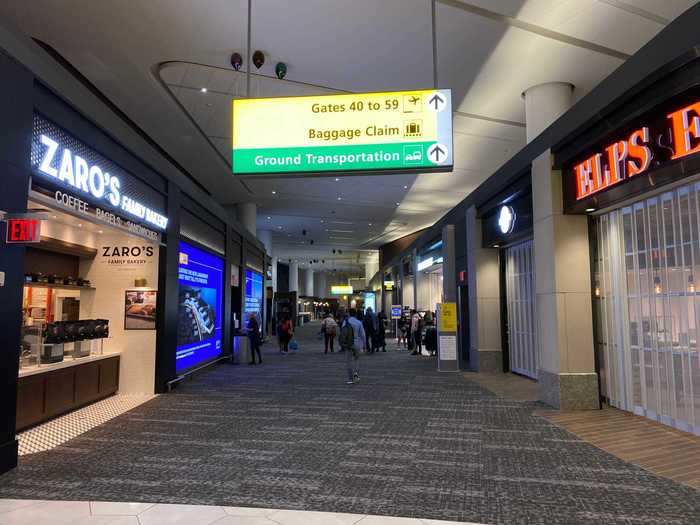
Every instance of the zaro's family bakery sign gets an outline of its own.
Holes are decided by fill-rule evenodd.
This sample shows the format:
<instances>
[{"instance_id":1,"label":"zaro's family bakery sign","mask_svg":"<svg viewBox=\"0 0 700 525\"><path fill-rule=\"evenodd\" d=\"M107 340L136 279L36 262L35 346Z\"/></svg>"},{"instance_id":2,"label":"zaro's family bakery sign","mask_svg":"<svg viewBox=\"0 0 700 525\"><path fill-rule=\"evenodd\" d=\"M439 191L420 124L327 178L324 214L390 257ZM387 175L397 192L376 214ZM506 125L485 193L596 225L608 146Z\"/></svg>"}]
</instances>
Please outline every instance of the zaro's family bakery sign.
<instances>
[{"instance_id":1,"label":"zaro's family bakery sign","mask_svg":"<svg viewBox=\"0 0 700 525\"><path fill-rule=\"evenodd\" d=\"M575 179L575 192L577 201L581 201L644 173L665 163L700 152L700 100L649 119L620 139L611 142L606 146L573 165L571 174Z\"/></svg>"}]
</instances>

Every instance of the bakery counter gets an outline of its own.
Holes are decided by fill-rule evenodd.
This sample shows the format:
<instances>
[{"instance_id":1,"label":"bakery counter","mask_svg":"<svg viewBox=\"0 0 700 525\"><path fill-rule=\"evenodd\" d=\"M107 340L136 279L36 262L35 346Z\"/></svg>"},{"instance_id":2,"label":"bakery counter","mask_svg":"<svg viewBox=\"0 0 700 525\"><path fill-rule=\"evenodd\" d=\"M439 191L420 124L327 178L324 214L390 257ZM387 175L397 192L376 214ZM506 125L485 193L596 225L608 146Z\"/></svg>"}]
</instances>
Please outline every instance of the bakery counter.
<instances>
[{"instance_id":1,"label":"bakery counter","mask_svg":"<svg viewBox=\"0 0 700 525\"><path fill-rule=\"evenodd\" d=\"M107 353L74 359L68 359L58 363L29 367L20 369L18 383L16 429L20 431L111 395L118 391L120 358L120 353Z\"/></svg>"}]
</instances>

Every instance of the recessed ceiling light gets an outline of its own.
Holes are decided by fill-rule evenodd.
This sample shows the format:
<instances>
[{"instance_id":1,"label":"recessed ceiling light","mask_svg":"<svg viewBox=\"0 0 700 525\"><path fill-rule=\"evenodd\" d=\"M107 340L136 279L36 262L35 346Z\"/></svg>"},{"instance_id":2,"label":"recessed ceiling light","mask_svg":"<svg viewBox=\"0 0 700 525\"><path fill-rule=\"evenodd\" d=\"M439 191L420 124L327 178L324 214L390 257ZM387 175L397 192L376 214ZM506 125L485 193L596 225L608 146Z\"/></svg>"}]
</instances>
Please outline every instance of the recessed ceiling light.
<instances>
[{"instance_id":1,"label":"recessed ceiling light","mask_svg":"<svg viewBox=\"0 0 700 525\"><path fill-rule=\"evenodd\" d=\"M269 216L267 216L267 219L269 220L272 218Z\"/></svg>"},{"instance_id":2,"label":"recessed ceiling light","mask_svg":"<svg viewBox=\"0 0 700 525\"><path fill-rule=\"evenodd\" d=\"M593 212L597 209L593 208L586 208L585 211L589 213L592 212Z\"/></svg>"},{"instance_id":3,"label":"recessed ceiling light","mask_svg":"<svg viewBox=\"0 0 700 525\"><path fill-rule=\"evenodd\" d=\"M206 93L208 91L206 87L204 87L199 90L203 93Z\"/></svg>"},{"instance_id":4,"label":"recessed ceiling light","mask_svg":"<svg viewBox=\"0 0 700 525\"><path fill-rule=\"evenodd\" d=\"M272 193L273 195L277 193L276 190L272 190Z\"/></svg>"},{"instance_id":5,"label":"recessed ceiling light","mask_svg":"<svg viewBox=\"0 0 700 525\"><path fill-rule=\"evenodd\" d=\"M406 185L404 185L404 189L408 189L408 186Z\"/></svg>"},{"instance_id":6,"label":"recessed ceiling light","mask_svg":"<svg viewBox=\"0 0 700 525\"><path fill-rule=\"evenodd\" d=\"M82 223L78 223L78 227L82 227Z\"/></svg>"},{"instance_id":7,"label":"recessed ceiling light","mask_svg":"<svg viewBox=\"0 0 700 525\"><path fill-rule=\"evenodd\" d=\"M340 181L340 178L337 178L336 176L335 180L336 182Z\"/></svg>"},{"instance_id":8,"label":"recessed ceiling light","mask_svg":"<svg viewBox=\"0 0 700 525\"><path fill-rule=\"evenodd\" d=\"M372 223L368 223L368 226L372 226Z\"/></svg>"},{"instance_id":9,"label":"recessed ceiling light","mask_svg":"<svg viewBox=\"0 0 700 525\"><path fill-rule=\"evenodd\" d=\"M57 219L57 216L55 215L51 216L54 218L52 219Z\"/></svg>"},{"instance_id":10,"label":"recessed ceiling light","mask_svg":"<svg viewBox=\"0 0 700 525\"><path fill-rule=\"evenodd\" d=\"M338 202L339 201L342 200L342 197L337 197Z\"/></svg>"},{"instance_id":11,"label":"recessed ceiling light","mask_svg":"<svg viewBox=\"0 0 700 525\"><path fill-rule=\"evenodd\" d=\"M319 221L322 223L326 222L322 219Z\"/></svg>"},{"instance_id":12,"label":"recessed ceiling light","mask_svg":"<svg viewBox=\"0 0 700 525\"><path fill-rule=\"evenodd\" d=\"M282 226L278 226L278 229L282 229Z\"/></svg>"},{"instance_id":13,"label":"recessed ceiling light","mask_svg":"<svg viewBox=\"0 0 700 525\"><path fill-rule=\"evenodd\" d=\"M400 203L398 202L395 203L396 206L400 206Z\"/></svg>"},{"instance_id":14,"label":"recessed ceiling light","mask_svg":"<svg viewBox=\"0 0 700 525\"><path fill-rule=\"evenodd\" d=\"M98 233L101 234L103 233L103 230L98 230Z\"/></svg>"}]
</instances>

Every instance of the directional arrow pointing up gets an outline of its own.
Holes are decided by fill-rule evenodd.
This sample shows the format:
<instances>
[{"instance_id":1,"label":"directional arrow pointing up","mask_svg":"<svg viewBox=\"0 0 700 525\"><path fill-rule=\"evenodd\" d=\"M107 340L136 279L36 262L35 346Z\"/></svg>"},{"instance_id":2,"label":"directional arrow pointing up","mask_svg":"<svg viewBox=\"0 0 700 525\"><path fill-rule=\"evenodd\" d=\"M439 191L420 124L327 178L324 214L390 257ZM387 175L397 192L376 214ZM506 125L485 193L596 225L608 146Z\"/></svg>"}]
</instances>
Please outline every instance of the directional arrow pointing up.
<instances>
[{"instance_id":1,"label":"directional arrow pointing up","mask_svg":"<svg viewBox=\"0 0 700 525\"><path fill-rule=\"evenodd\" d=\"M430 152L430 154L434 156L436 162L439 162L441 157L445 152L439 145L435 145Z\"/></svg>"},{"instance_id":2,"label":"directional arrow pointing up","mask_svg":"<svg viewBox=\"0 0 700 525\"><path fill-rule=\"evenodd\" d=\"M438 143L434 143L428 150L428 154L429 160L435 164L439 164L446 160L448 156L448 148L444 144Z\"/></svg>"},{"instance_id":3,"label":"directional arrow pointing up","mask_svg":"<svg viewBox=\"0 0 700 525\"><path fill-rule=\"evenodd\" d=\"M429 103L434 105L435 110L437 111L440 105L444 103L444 99L438 94L436 94L431 98L429 99Z\"/></svg>"}]
</instances>

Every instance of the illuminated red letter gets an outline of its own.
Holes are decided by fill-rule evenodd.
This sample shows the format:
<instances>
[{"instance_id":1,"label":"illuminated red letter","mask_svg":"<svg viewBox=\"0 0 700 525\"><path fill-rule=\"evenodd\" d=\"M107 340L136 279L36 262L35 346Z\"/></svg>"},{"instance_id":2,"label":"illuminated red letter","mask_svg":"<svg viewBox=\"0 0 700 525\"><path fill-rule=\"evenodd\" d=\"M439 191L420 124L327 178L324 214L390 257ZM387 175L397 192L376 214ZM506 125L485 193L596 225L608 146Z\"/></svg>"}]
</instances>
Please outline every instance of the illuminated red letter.
<instances>
[{"instance_id":1,"label":"illuminated red letter","mask_svg":"<svg viewBox=\"0 0 700 525\"><path fill-rule=\"evenodd\" d=\"M584 198L598 191L602 188L602 169L601 160L602 154L597 154L575 166L574 170L576 174L577 184L577 200Z\"/></svg>"},{"instance_id":2,"label":"illuminated red letter","mask_svg":"<svg viewBox=\"0 0 700 525\"><path fill-rule=\"evenodd\" d=\"M652 159L652 153L649 147L645 146L650 140L648 127L644 127L633 132L628 139L628 148L630 160L627 161L628 175L630 177L634 176L648 169ZM637 159L638 163L632 159Z\"/></svg>"},{"instance_id":3,"label":"illuminated red letter","mask_svg":"<svg viewBox=\"0 0 700 525\"><path fill-rule=\"evenodd\" d=\"M606 148L608 156L608 168L606 171L606 175L604 185L606 187L620 182L625 176L625 158L626 160L628 150L626 141L619 141Z\"/></svg>"},{"instance_id":4,"label":"illuminated red letter","mask_svg":"<svg viewBox=\"0 0 700 525\"><path fill-rule=\"evenodd\" d=\"M700 151L700 144L693 145L694 140L700 138L700 118L697 116L700 111L700 101L670 114L668 116L672 124L674 153L672 159L680 158ZM691 112L694 114L691 121Z\"/></svg>"}]
</instances>

